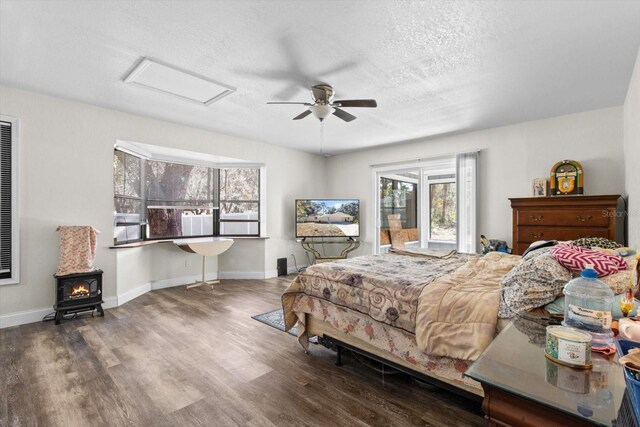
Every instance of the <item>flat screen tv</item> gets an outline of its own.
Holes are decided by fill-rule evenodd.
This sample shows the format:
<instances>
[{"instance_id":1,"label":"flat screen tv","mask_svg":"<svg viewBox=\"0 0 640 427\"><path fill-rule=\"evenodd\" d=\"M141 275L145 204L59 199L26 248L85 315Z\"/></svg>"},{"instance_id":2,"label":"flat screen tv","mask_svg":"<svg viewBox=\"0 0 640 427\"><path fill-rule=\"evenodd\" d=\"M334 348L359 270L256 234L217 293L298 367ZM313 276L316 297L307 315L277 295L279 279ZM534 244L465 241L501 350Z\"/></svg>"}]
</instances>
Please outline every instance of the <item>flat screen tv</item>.
<instances>
[{"instance_id":1,"label":"flat screen tv","mask_svg":"<svg viewBox=\"0 0 640 427\"><path fill-rule=\"evenodd\" d=\"M359 237L360 233L360 224L359 209L360 201L357 199L297 199L295 207L296 209L296 238L327 237Z\"/></svg>"}]
</instances>

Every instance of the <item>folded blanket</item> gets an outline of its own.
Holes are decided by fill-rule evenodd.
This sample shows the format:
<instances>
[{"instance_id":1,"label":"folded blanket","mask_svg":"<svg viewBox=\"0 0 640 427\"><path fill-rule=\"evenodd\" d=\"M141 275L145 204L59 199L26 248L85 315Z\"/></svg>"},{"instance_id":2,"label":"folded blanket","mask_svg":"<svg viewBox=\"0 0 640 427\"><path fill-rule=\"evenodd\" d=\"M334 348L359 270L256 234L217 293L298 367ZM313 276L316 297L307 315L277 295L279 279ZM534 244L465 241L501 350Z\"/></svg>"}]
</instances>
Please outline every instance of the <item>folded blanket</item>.
<instances>
[{"instance_id":1,"label":"folded blanket","mask_svg":"<svg viewBox=\"0 0 640 427\"><path fill-rule=\"evenodd\" d=\"M521 257L497 252L491 252L485 256L469 259L467 263L453 272L439 277L423 290L419 298L415 329L417 342L420 349L428 354L468 360L475 360L495 337L500 296L500 280L508 272L520 261Z\"/></svg>"},{"instance_id":2,"label":"folded blanket","mask_svg":"<svg viewBox=\"0 0 640 427\"><path fill-rule=\"evenodd\" d=\"M91 271L95 269L92 264L95 258L95 253L98 230L90 226L59 226L56 230L60 232L60 245L59 266L56 275L60 276Z\"/></svg>"}]
</instances>

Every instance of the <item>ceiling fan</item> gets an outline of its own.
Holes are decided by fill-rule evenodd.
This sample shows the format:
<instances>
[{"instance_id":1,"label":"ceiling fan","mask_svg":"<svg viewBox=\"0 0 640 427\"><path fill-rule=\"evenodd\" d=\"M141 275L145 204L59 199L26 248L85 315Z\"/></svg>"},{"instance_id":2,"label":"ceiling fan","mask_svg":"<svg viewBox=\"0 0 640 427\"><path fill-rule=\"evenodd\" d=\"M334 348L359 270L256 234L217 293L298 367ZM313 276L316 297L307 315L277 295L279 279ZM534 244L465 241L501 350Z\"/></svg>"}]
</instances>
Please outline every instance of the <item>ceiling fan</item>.
<instances>
[{"instance_id":1,"label":"ceiling fan","mask_svg":"<svg viewBox=\"0 0 640 427\"><path fill-rule=\"evenodd\" d=\"M310 107L305 111L292 119L295 120L300 120L312 114L322 122L325 119L331 114L347 122L353 121L357 118L339 107L360 107L373 108L377 107L377 102L373 99L345 100L334 100L334 89L328 84L313 85L311 89L313 103L297 102L267 102L267 104L291 104L304 105Z\"/></svg>"}]
</instances>

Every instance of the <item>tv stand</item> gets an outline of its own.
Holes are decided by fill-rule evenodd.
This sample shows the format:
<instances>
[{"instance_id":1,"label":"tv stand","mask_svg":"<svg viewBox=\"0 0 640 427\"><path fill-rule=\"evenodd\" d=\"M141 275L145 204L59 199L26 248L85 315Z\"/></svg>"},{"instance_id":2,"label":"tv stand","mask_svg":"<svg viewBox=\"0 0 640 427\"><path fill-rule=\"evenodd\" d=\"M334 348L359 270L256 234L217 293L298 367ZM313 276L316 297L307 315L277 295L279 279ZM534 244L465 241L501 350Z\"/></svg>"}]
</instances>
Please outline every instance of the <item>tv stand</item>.
<instances>
[{"instance_id":1,"label":"tv stand","mask_svg":"<svg viewBox=\"0 0 640 427\"><path fill-rule=\"evenodd\" d=\"M360 242L349 236L346 240L331 240L327 241L322 238L319 240L312 238L303 238L300 242L303 248L307 251L312 253L314 258L314 263L320 263L336 261L343 259L347 259L348 254L356 249L360 246ZM326 255L323 247L325 244L334 245L338 244L346 246L341 250L340 255L330 256ZM322 252L319 251L321 246Z\"/></svg>"}]
</instances>

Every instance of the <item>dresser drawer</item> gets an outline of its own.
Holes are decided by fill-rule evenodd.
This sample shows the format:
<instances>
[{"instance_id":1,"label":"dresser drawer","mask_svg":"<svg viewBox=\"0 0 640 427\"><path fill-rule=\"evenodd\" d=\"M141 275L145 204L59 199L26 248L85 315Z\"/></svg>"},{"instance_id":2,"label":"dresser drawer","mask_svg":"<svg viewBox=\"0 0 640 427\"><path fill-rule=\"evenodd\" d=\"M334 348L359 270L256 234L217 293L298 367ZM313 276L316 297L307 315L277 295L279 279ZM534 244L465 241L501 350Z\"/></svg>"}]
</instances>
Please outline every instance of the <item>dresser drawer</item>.
<instances>
[{"instance_id":1,"label":"dresser drawer","mask_svg":"<svg viewBox=\"0 0 640 427\"><path fill-rule=\"evenodd\" d=\"M568 227L607 227L609 224L609 217L606 209L572 209L552 210L548 209L546 210L522 210L518 211L517 220L517 225L528 225L543 226L548 225Z\"/></svg>"},{"instance_id":2,"label":"dresser drawer","mask_svg":"<svg viewBox=\"0 0 640 427\"><path fill-rule=\"evenodd\" d=\"M598 237L609 238L609 229L605 228L587 228L571 227L567 228L553 227L525 226L519 226L517 229L516 243L529 243L540 240L558 240L562 241L567 240L572 240L589 237Z\"/></svg>"},{"instance_id":3,"label":"dresser drawer","mask_svg":"<svg viewBox=\"0 0 640 427\"><path fill-rule=\"evenodd\" d=\"M624 201L619 195L594 195L592 196L564 196L542 197L510 198L511 204L513 210L512 237L513 250L515 254L521 254L531 242L539 240L571 240L587 237L601 237L617 241L624 244Z\"/></svg>"}]
</instances>

